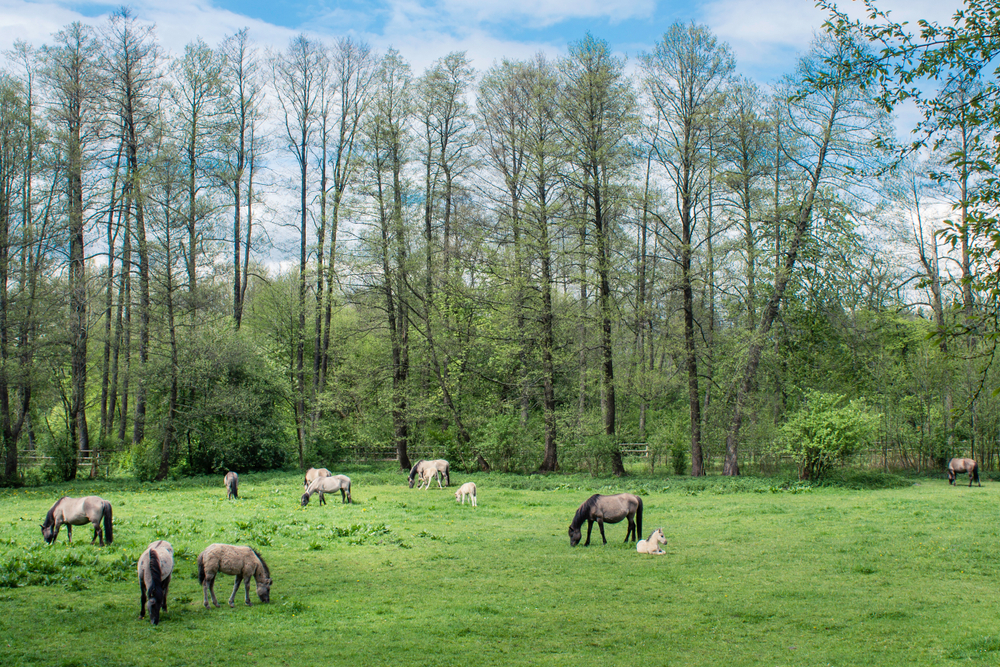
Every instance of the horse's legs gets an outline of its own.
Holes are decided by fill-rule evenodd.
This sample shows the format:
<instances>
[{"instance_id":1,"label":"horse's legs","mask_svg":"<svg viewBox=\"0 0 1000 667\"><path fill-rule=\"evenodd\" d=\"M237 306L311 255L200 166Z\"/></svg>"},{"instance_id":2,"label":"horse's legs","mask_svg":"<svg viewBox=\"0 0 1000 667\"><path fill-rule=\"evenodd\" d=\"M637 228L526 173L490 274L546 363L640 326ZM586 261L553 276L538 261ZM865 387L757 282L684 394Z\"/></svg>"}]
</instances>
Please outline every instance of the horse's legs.
<instances>
[{"instance_id":1,"label":"horse's legs","mask_svg":"<svg viewBox=\"0 0 1000 667\"><path fill-rule=\"evenodd\" d=\"M602 539L604 544L607 544L607 542L603 525L603 521L599 518L597 521L601 533Z\"/></svg>"},{"instance_id":2,"label":"horse's legs","mask_svg":"<svg viewBox=\"0 0 1000 667\"><path fill-rule=\"evenodd\" d=\"M252 576L248 576L244 578L245 584L245 604L248 606L252 606L250 597L249 592L249 588Z\"/></svg>"},{"instance_id":3,"label":"horse's legs","mask_svg":"<svg viewBox=\"0 0 1000 667\"><path fill-rule=\"evenodd\" d=\"M630 541L630 536L634 540L638 540L636 533L636 525L631 515L628 515L627 518L628 524L628 528L626 536L624 540L626 543Z\"/></svg>"},{"instance_id":4,"label":"horse's legs","mask_svg":"<svg viewBox=\"0 0 1000 667\"><path fill-rule=\"evenodd\" d=\"M436 480L439 485L439 489L443 488L442 484L442 480L444 476L440 471L438 471L435 476Z\"/></svg>"},{"instance_id":5,"label":"horse's legs","mask_svg":"<svg viewBox=\"0 0 1000 667\"><path fill-rule=\"evenodd\" d=\"M322 490L318 490L319 499L318 504L321 506L326 503L325 499L324 494Z\"/></svg>"},{"instance_id":6,"label":"horse's legs","mask_svg":"<svg viewBox=\"0 0 1000 667\"><path fill-rule=\"evenodd\" d=\"M207 575L203 583L204 597L204 607L209 608L208 600L210 593L212 602L215 607L219 607L214 590L215 573Z\"/></svg>"},{"instance_id":7,"label":"horse's legs","mask_svg":"<svg viewBox=\"0 0 1000 667\"><path fill-rule=\"evenodd\" d=\"M589 546L591 538L591 533L594 521L592 520L588 520L588 528L587 539L584 546ZM603 528L601 528L602 532L603 535Z\"/></svg>"},{"instance_id":8,"label":"horse's legs","mask_svg":"<svg viewBox=\"0 0 1000 667\"><path fill-rule=\"evenodd\" d=\"M93 545L95 541L99 540L100 546L104 546L103 536L100 529L100 516L97 522L93 523L94 529L94 536L91 543Z\"/></svg>"},{"instance_id":9,"label":"horse's legs","mask_svg":"<svg viewBox=\"0 0 1000 667\"><path fill-rule=\"evenodd\" d=\"M229 605L232 609L234 606L234 601L239 588L243 580L242 574L237 574L235 578L235 583L233 591L229 600Z\"/></svg>"},{"instance_id":10,"label":"horse's legs","mask_svg":"<svg viewBox=\"0 0 1000 667\"><path fill-rule=\"evenodd\" d=\"M72 537L72 525L70 524L66 524L67 530L67 541L71 543ZM56 535L58 535L58 529L59 525L57 522L56 527Z\"/></svg>"}]
</instances>

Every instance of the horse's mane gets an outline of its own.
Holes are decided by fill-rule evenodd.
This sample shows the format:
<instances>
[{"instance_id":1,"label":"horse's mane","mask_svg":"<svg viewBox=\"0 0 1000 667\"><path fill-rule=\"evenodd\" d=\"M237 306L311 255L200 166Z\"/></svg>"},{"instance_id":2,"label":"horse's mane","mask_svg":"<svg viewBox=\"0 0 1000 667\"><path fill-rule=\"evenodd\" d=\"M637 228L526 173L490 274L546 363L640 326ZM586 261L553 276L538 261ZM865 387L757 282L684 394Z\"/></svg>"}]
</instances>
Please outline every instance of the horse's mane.
<instances>
[{"instance_id":1,"label":"horse's mane","mask_svg":"<svg viewBox=\"0 0 1000 667\"><path fill-rule=\"evenodd\" d=\"M572 521L571 527L579 528L590 516L590 511L596 504L600 494L594 494L580 505Z\"/></svg>"},{"instance_id":2,"label":"horse's mane","mask_svg":"<svg viewBox=\"0 0 1000 667\"><path fill-rule=\"evenodd\" d=\"M54 513L56 508L62 500L66 498L66 496L63 496L52 505L48 511L45 518L42 526L43 528L48 527L54 524Z\"/></svg>"},{"instance_id":3,"label":"horse's mane","mask_svg":"<svg viewBox=\"0 0 1000 667\"><path fill-rule=\"evenodd\" d=\"M162 599L162 574L159 559L155 549L149 548L149 560L148 565L150 573L151 583L149 590L149 595L159 603Z\"/></svg>"},{"instance_id":4,"label":"horse's mane","mask_svg":"<svg viewBox=\"0 0 1000 667\"><path fill-rule=\"evenodd\" d=\"M251 549L257 557L262 565L264 569L264 573L267 578L270 578L270 574L269 569L266 563L261 554L251 547Z\"/></svg>"},{"instance_id":5,"label":"horse's mane","mask_svg":"<svg viewBox=\"0 0 1000 667\"><path fill-rule=\"evenodd\" d=\"M409 479L411 480L415 477L417 468L424 461L421 459L416 462L412 467L409 474Z\"/></svg>"}]
</instances>

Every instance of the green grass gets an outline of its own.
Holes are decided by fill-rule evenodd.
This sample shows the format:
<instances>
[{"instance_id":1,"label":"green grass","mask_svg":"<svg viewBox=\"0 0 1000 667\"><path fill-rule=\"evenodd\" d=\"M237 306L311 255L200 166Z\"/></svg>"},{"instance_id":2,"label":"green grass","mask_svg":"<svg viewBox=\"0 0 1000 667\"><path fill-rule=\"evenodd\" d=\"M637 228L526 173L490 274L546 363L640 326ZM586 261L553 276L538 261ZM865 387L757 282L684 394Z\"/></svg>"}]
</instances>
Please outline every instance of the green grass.
<instances>
[{"instance_id":1,"label":"green grass","mask_svg":"<svg viewBox=\"0 0 1000 667\"><path fill-rule=\"evenodd\" d=\"M355 504L298 505L302 479L299 473L241 475L240 500L228 502L220 477L146 484L117 480L0 491L0 665L493 665L900 665L997 664L1000 660L997 513L1000 484L953 488L942 479L921 479L916 485L883 475L818 489L789 480L644 477L595 479L579 476L452 475L452 489L409 490L401 473L360 466L343 470L353 478ZM274 576L271 605L243 606L205 610L195 572L196 554L211 542L248 543L263 552ZM609 545L603 546L595 526L593 546L570 548L566 531L576 507L592 492L639 491L645 499L644 536L660 525L669 539L664 557L643 556L624 543L625 524L607 526ZM38 526L48 508L60 494L108 497L115 509L115 544L103 549L89 545L89 527L78 527L70 546L63 530L54 546L44 546ZM134 561L150 541L170 539L178 558L168 607L157 628L140 619ZM454 502L455 484L471 480L479 485L479 508ZM232 590L232 577L220 576L215 591L222 602ZM900 487L858 490L851 485Z\"/></svg>"}]
</instances>

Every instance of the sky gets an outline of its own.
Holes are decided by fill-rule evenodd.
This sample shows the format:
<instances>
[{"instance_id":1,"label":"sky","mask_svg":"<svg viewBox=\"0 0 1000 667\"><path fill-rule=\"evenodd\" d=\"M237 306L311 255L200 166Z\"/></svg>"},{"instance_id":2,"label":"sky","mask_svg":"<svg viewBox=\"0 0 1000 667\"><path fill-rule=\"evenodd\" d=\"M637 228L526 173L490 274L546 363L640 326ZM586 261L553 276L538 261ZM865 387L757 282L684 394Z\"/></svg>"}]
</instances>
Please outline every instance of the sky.
<instances>
[{"instance_id":1,"label":"sky","mask_svg":"<svg viewBox=\"0 0 1000 667\"><path fill-rule=\"evenodd\" d=\"M737 58L737 72L766 86L792 70L797 56L806 51L814 34L821 30L825 15L808 0L371 0L134 0L130 5L139 19L155 23L159 42L170 53L181 54L184 45L200 37L210 45L246 26L254 40L265 47L281 49L298 33L330 39L348 35L368 43L376 49L397 48L418 75L435 60L453 51L466 51L476 69L485 70L503 58L528 58L540 50L554 57L565 53L567 45L589 33L608 42L612 49L634 61L640 53L651 50L672 22L694 22L707 25L719 39L728 43ZM0 51L9 50L18 39L38 47L49 42L52 34L75 20L101 25L109 12L118 8L122 2L55 0L0 0ZM881 0L878 7L892 10L894 19L914 22L921 18L947 22L962 3L958 0ZM859 0L844 0L839 4L858 15L864 8Z\"/></svg>"}]
</instances>

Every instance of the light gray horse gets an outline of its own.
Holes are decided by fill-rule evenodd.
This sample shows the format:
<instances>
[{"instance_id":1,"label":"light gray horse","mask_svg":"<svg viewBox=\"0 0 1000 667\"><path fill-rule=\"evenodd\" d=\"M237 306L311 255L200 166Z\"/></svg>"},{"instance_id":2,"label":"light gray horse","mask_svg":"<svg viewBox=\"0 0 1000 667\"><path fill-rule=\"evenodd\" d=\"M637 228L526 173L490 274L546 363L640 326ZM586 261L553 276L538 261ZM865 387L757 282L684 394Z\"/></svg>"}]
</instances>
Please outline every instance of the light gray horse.
<instances>
[{"instance_id":1,"label":"light gray horse","mask_svg":"<svg viewBox=\"0 0 1000 667\"><path fill-rule=\"evenodd\" d=\"M332 474L327 468L310 468L305 472L304 484L304 488L307 488L314 481L319 478L332 476Z\"/></svg>"},{"instance_id":2,"label":"light gray horse","mask_svg":"<svg viewBox=\"0 0 1000 667\"><path fill-rule=\"evenodd\" d=\"M230 471L225 475L224 482L227 489L227 499L231 499L238 498L238 473Z\"/></svg>"},{"instance_id":3,"label":"light gray horse","mask_svg":"<svg viewBox=\"0 0 1000 667\"><path fill-rule=\"evenodd\" d=\"M576 546L581 538L581 528L584 521L588 521L588 532L585 546L589 546L593 522L597 522L602 536L603 544L607 543L604 531L604 523L617 523L627 518L628 526L625 542L638 539L637 535L642 532L642 500L637 496L627 493L606 496L598 494L593 495L581 504L576 513L569 528L569 534L571 546Z\"/></svg>"},{"instance_id":4,"label":"light gray horse","mask_svg":"<svg viewBox=\"0 0 1000 667\"><path fill-rule=\"evenodd\" d=\"M89 496L81 498L61 497L49 510L41 527L43 538L48 545L54 542L58 535L60 528L64 523L67 527L67 538L71 543L72 535L72 526L90 523L94 526L94 537L91 544L99 540L101 546L112 543L113 539L112 507L109 502L97 496ZM104 531L103 537L99 526L103 519Z\"/></svg>"},{"instance_id":5,"label":"light gray horse","mask_svg":"<svg viewBox=\"0 0 1000 667\"><path fill-rule=\"evenodd\" d=\"M307 487L305 492L301 498L301 504L303 507L307 505L312 495L319 494L319 504L322 505L326 503L324 494L334 492L339 490L342 495L342 503L351 503L351 479L345 475L335 475L328 477L321 477L316 479Z\"/></svg>"},{"instance_id":6,"label":"light gray horse","mask_svg":"<svg viewBox=\"0 0 1000 667\"><path fill-rule=\"evenodd\" d=\"M158 625L161 609L166 612L168 593L174 562L172 545L164 540L158 540L151 543L140 557L137 563L137 572L140 589L140 618L144 618L147 608L150 616L150 622L154 625Z\"/></svg>"},{"instance_id":7,"label":"light gray horse","mask_svg":"<svg viewBox=\"0 0 1000 667\"><path fill-rule=\"evenodd\" d=\"M251 578L255 579L258 598L263 603L269 603L269 591L272 584L269 569L261 555L255 550L249 547L215 543L209 546L200 553L197 560L199 582L203 585L204 606L209 609L209 594L214 605L219 606L214 591L214 581L219 572L236 576L233 592L228 602L230 607L234 606L235 597L241 583L245 581L245 604L250 606L249 586Z\"/></svg>"},{"instance_id":8,"label":"light gray horse","mask_svg":"<svg viewBox=\"0 0 1000 667\"><path fill-rule=\"evenodd\" d=\"M433 478L437 478L439 488L443 488L441 484L442 477L445 479L445 486L450 486L450 481L449 464L447 460L439 459L441 460L420 460L415 463L411 469L409 475L409 488L413 488L416 480L419 476L420 484L426 481L425 491L429 487L430 483Z\"/></svg>"}]
</instances>

